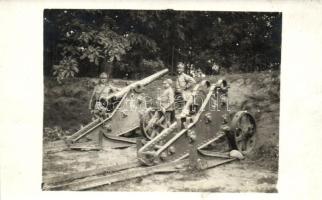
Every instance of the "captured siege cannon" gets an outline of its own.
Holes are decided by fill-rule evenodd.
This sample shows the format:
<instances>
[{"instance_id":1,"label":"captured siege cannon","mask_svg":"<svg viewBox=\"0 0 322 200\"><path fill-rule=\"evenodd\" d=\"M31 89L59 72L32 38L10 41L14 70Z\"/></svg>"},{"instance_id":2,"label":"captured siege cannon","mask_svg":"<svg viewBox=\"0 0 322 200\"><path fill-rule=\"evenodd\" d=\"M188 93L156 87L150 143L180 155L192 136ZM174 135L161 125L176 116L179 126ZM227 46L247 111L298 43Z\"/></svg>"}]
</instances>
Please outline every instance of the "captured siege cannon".
<instances>
[{"instance_id":1,"label":"captured siege cannon","mask_svg":"<svg viewBox=\"0 0 322 200\"><path fill-rule=\"evenodd\" d=\"M83 143L89 140L94 144L94 148L101 148L105 140L102 138L107 138L116 141L135 144L136 143L136 139L125 137L130 133L140 127L140 115L147 109L147 105L141 93L144 87L167 73L169 69L165 69L158 72L139 81L134 82L118 91L107 96L101 96L99 100L102 106L100 108L100 117L94 120L69 137L65 140L68 146L72 148L83 148L83 146L77 144Z\"/></svg>"},{"instance_id":2,"label":"captured siege cannon","mask_svg":"<svg viewBox=\"0 0 322 200\"><path fill-rule=\"evenodd\" d=\"M144 86L165 74L168 70L164 70L140 81L131 84L120 91L108 97L102 97L102 103L115 103L115 107L111 110L105 105L106 113L71 136L66 140L70 148L78 148L76 144L88 138L94 142L98 148L102 147L104 142L103 138L130 143L137 144L137 158L139 162L130 162L123 165L109 166L99 169L91 170L75 174L52 177L44 181L48 190L59 190L63 189L78 190L93 188L98 186L140 177L162 172L173 172L189 168L201 170L221 165L242 158L253 150L256 142L256 123L252 115L246 111L232 112L229 108L228 92L229 86L225 80L219 80L215 85L204 80L194 86L191 97L180 109L176 109L175 119L166 124L164 113L154 114L159 111L147 106L140 98L140 92ZM134 139L123 136L140 127L144 137ZM86 176L98 176L87 179ZM174 102L181 105L183 102Z\"/></svg>"},{"instance_id":3,"label":"captured siege cannon","mask_svg":"<svg viewBox=\"0 0 322 200\"><path fill-rule=\"evenodd\" d=\"M228 91L228 86L226 80L220 80L215 84L210 85L209 81L203 81L195 86L192 93L192 98L186 103L181 112L177 116L177 120L167 127L162 129L157 129L158 120L148 120L143 123L145 133L150 140L142 140L137 155L140 162L146 165L154 165L166 162L177 161L188 157L191 152L197 153L204 159L208 157L214 157L226 159L231 158L233 150L238 150L239 153L246 154L253 150L255 143L256 124L252 115L246 111L240 111L233 113L229 110ZM157 132L151 138L152 132Z\"/></svg>"},{"instance_id":4,"label":"captured siege cannon","mask_svg":"<svg viewBox=\"0 0 322 200\"><path fill-rule=\"evenodd\" d=\"M229 110L228 91L228 83L224 80L219 80L215 85L205 80L195 85L192 92L192 96L176 113L175 120L167 123L163 114L155 115L156 110L148 106L140 94L144 86L159 78L169 71L165 69L150 76L142 80L135 82L108 96L100 98L104 111L101 117L93 121L66 139L69 148L83 148L76 143L81 144L89 140L95 144L96 148L101 148L106 138L111 140L133 144L137 144L138 148L138 158L140 162L146 165L153 165L161 162L176 161L185 158L189 156L189 149L193 148L200 154L204 156L215 156L225 158L229 158L229 152L232 150L237 150L243 154L249 153L253 148L255 144L256 134L256 125L255 120L251 114L246 111L240 111L233 113ZM128 134L140 128L145 139L129 138ZM217 152L213 152L214 148Z\"/></svg>"}]
</instances>

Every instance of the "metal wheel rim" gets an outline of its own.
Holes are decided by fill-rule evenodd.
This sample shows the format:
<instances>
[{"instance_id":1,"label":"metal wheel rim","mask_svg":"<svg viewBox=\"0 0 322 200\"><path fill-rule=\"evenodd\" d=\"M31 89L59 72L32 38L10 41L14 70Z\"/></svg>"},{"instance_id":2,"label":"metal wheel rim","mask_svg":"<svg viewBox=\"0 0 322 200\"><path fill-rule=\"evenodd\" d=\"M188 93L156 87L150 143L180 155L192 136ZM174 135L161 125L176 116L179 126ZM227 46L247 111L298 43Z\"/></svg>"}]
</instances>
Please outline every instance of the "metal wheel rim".
<instances>
[{"instance_id":1,"label":"metal wheel rim","mask_svg":"<svg viewBox=\"0 0 322 200\"><path fill-rule=\"evenodd\" d=\"M254 148L256 143L256 125L255 120L251 114L250 114L246 111L240 111L235 114L235 115L232 121L231 127L232 129L234 141L238 150L242 152L243 154L247 154L251 152Z\"/></svg>"},{"instance_id":2,"label":"metal wheel rim","mask_svg":"<svg viewBox=\"0 0 322 200\"><path fill-rule=\"evenodd\" d=\"M150 121L157 111L156 111L151 108L146 111L144 116L143 117L141 124L142 131L145 137L150 140L154 138L157 134L158 133L155 128L156 125L153 124L152 126L148 127L147 127L150 122ZM165 120L163 120L163 124L165 125ZM159 118L158 118L159 120L162 116Z\"/></svg>"}]
</instances>

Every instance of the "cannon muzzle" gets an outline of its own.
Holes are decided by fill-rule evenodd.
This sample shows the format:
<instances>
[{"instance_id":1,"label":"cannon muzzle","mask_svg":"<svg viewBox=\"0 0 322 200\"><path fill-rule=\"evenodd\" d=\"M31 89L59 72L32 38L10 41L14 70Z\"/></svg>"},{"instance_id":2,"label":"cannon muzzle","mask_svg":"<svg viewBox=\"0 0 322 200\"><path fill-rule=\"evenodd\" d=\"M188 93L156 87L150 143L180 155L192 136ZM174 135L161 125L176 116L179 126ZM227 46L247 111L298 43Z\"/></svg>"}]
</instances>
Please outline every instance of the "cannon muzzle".
<instances>
[{"instance_id":1,"label":"cannon muzzle","mask_svg":"<svg viewBox=\"0 0 322 200\"><path fill-rule=\"evenodd\" d=\"M145 86L159 78L168 73L168 69L165 69L143 79L139 81L137 81L123 88L119 91L109 96L104 96L100 97L100 99L104 99L106 102L111 99L119 99L131 90L133 90L137 92L141 92Z\"/></svg>"}]
</instances>

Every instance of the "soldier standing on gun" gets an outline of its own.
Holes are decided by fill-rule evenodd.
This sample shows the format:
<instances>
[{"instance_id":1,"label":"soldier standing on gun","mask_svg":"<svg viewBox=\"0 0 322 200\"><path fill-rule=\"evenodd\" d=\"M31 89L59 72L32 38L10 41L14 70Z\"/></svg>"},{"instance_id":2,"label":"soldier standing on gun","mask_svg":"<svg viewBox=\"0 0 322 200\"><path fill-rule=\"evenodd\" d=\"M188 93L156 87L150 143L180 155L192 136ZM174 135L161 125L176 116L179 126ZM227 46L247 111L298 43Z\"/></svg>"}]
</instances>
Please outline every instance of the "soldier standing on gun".
<instances>
[{"instance_id":1,"label":"soldier standing on gun","mask_svg":"<svg viewBox=\"0 0 322 200\"><path fill-rule=\"evenodd\" d=\"M170 79L166 79L163 83L164 90L160 97L160 102L161 112L163 112L165 116L167 124L169 125L174 119L174 92L171 86L172 84L172 80Z\"/></svg>"},{"instance_id":2,"label":"soldier standing on gun","mask_svg":"<svg viewBox=\"0 0 322 200\"><path fill-rule=\"evenodd\" d=\"M100 98L103 96L106 97L113 92L119 91L119 88L117 88L109 84L108 83L108 77L106 73L104 72L100 74L99 79L99 83L95 86L94 90L90 99L89 106L90 113L93 114L93 120L103 116L107 113L106 112L107 108L102 105L102 102L100 102Z\"/></svg>"},{"instance_id":3,"label":"soldier standing on gun","mask_svg":"<svg viewBox=\"0 0 322 200\"><path fill-rule=\"evenodd\" d=\"M184 102L187 102L191 97L191 90L193 85L196 84L196 81L190 76L184 73L184 64L180 62L179 62L177 66L177 70L178 74L175 85L176 93L182 96Z\"/></svg>"},{"instance_id":4,"label":"soldier standing on gun","mask_svg":"<svg viewBox=\"0 0 322 200\"><path fill-rule=\"evenodd\" d=\"M192 89L194 84L196 84L196 81L190 76L184 73L184 64L180 62L177 67L178 74L176 82L176 93L178 96L182 96L183 104L184 102L183 106L179 104L182 109L180 116L177 117L181 118L182 125L184 124L185 120L185 116L189 114L189 108L187 104L188 101L192 99Z\"/></svg>"}]
</instances>

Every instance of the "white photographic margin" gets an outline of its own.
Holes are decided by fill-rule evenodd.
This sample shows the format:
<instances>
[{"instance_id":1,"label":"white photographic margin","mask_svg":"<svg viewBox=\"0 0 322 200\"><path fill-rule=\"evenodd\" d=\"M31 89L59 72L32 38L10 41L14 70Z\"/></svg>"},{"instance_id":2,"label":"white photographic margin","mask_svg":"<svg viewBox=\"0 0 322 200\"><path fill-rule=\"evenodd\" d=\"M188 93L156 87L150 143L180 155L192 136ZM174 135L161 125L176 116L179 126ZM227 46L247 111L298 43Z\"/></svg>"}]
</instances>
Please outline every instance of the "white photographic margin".
<instances>
[{"instance_id":1,"label":"white photographic margin","mask_svg":"<svg viewBox=\"0 0 322 200\"><path fill-rule=\"evenodd\" d=\"M80 200L99 199L221 199L320 199L322 188L321 152L322 142L322 83L321 79L322 69L322 1L237 1L159 1L126 1L122 0L114 1L70 1L56 2L35 0L33 1L1 1L0 14L1 31L0 36L0 91L1 103L0 126L0 160L0 196L1 200L22 199L30 199L34 200L47 199L75 199ZM215 193L147 193L99 192L45 192L41 191L42 169L43 84L43 10L46 8L113 9L164 9L187 10L238 11L263 11L282 12L282 44L281 79L280 130L280 151L278 189L278 194L245 193L235 193L229 194Z\"/></svg>"}]
</instances>

